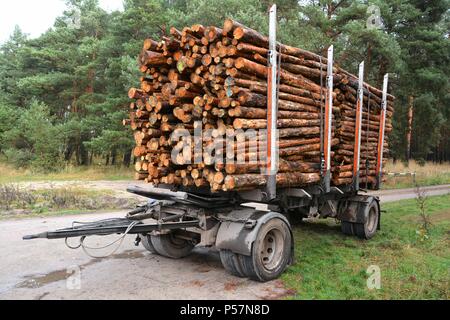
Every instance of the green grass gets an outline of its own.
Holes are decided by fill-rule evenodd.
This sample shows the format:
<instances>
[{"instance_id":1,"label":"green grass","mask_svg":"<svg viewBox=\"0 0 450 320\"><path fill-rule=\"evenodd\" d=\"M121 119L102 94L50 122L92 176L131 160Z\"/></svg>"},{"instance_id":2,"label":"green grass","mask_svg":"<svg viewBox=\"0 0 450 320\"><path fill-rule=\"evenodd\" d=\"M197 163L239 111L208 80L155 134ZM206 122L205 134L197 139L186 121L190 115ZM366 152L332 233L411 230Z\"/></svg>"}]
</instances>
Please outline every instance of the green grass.
<instances>
[{"instance_id":1,"label":"green grass","mask_svg":"<svg viewBox=\"0 0 450 320\"><path fill-rule=\"evenodd\" d=\"M420 228L419 212L415 199L383 204L382 209L387 211L382 214L382 228L372 240L364 241L343 235L340 230L340 226L333 221L324 220L315 222L307 222L294 229L296 258L295 262L282 277L285 284L295 293L290 299L449 299L450 259L450 195L431 197L427 200L427 210L433 224L426 240L416 233ZM381 271L381 290L368 290L366 283L368 276L366 270L371 265L378 265Z\"/></svg>"},{"instance_id":2,"label":"green grass","mask_svg":"<svg viewBox=\"0 0 450 320\"><path fill-rule=\"evenodd\" d=\"M17 169L10 165L0 162L0 183L26 182L31 181L91 181L106 180L110 181L125 180L132 180L134 177L134 172L132 167L129 168L116 166L102 166L80 167L68 167L59 172L51 173L42 173L27 169Z\"/></svg>"}]
</instances>

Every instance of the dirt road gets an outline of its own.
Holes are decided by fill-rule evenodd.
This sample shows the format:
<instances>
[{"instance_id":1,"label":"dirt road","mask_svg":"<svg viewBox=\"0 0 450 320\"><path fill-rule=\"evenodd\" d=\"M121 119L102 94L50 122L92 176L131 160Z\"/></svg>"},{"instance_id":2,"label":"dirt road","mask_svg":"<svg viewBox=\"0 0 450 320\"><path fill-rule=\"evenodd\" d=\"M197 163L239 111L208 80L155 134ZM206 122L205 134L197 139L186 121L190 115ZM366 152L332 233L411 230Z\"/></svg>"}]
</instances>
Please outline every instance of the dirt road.
<instances>
[{"instance_id":1,"label":"dirt road","mask_svg":"<svg viewBox=\"0 0 450 320\"><path fill-rule=\"evenodd\" d=\"M0 268L0 299L277 299L289 294L279 280L263 284L244 279L237 278L227 274L221 265L217 252L197 248L190 257L176 261L148 253L141 247L135 247L133 243L134 237L128 236L118 251L112 256L102 259L92 259L81 250L69 250L61 240L45 240L23 241L21 236L68 226L74 221L89 221L113 217L124 217L124 212L109 213L4 221L0 223L0 253L1 257ZM376 192L384 202L416 197L413 189ZM82 186L103 189L112 189L122 192L130 182L83 182ZM450 193L450 185L438 187L432 187L427 190L428 195ZM117 236L98 238L90 245L105 244ZM46 187L41 183L31 183L34 188ZM104 254L110 250L103 250L95 254ZM60 183L66 186L70 183Z\"/></svg>"}]
</instances>

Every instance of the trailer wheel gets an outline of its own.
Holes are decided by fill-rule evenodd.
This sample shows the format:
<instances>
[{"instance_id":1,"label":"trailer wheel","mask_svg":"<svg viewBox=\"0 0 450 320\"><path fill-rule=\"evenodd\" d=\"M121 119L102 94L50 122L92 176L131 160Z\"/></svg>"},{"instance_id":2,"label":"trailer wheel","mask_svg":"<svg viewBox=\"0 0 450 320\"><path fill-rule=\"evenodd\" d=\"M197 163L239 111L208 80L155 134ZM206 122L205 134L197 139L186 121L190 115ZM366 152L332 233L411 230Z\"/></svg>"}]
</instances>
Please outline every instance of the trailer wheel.
<instances>
[{"instance_id":1,"label":"trailer wheel","mask_svg":"<svg viewBox=\"0 0 450 320\"><path fill-rule=\"evenodd\" d=\"M359 238L364 239L370 239L374 236L376 232L378 227L379 217L379 209L378 205L376 201L372 201L369 207L369 211L366 223L362 224L355 223L354 225L354 229L355 233Z\"/></svg>"},{"instance_id":2,"label":"trailer wheel","mask_svg":"<svg viewBox=\"0 0 450 320\"><path fill-rule=\"evenodd\" d=\"M341 222L341 231L346 235L352 236L355 235L354 230L354 224L350 222L342 221Z\"/></svg>"},{"instance_id":3,"label":"trailer wheel","mask_svg":"<svg viewBox=\"0 0 450 320\"><path fill-rule=\"evenodd\" d=\"M259 231L253 244L251 256L247 256L241 255L239 256L245 275L254 280L263 282L272 280L278 278L285 270L291 259L292 237L290 227L282 220L277 217L266 222Z\"/></svg>"},{"instance_id":4,"label":"trailer wheel","mask_svg":"<svg viewBox=\"0 0 450 320\"><path fill-rule=\"evenodd\" d=\"M194 248L194 244L187 240L183 239L176 238L173 233L166 234L155 236L151 235L151 242L153 246L157 253L163 256L171 258L177 259L185 257L190 254L193 248Z\"/></svg>"},{"instance_id":5,"label":"trailer wheel","mask_svg":"<svg viewBox=\"0 0 450 320\"><path fill-rule=\"evenodd\" d=\"M145 249L152 253L153 254L157 254L157 252L153 245L151 241L151 236L147 234L141 234L140 236L141 242Z\"/></svg>"},{"instance_id":6,"label":"trailer wheel","mask_svg":"<svg viewBox=\"0 0 450 320\"><path fill-rule=\"evenodd\" d=\"M235 276L241 277L245 277L246 275L243 270L241 263L241 259L240 255L232 252L233 251L227 250L221 250L220 253L220 258L223 265L226 270L231 274Z\"/></svg>"}]
</instances>

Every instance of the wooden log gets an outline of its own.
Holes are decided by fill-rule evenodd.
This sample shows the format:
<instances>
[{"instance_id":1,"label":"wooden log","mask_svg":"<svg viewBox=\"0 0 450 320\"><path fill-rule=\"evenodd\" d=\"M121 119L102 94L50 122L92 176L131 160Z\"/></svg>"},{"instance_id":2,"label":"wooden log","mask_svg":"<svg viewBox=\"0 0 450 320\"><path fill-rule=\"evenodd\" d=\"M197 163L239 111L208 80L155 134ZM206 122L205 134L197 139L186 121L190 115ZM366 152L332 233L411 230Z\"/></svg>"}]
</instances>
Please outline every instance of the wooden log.
<instances>
[{"instance_id":1,"label":"wooden log","mask_svg":"<svg viewBox=\"0 0 450 320\"><path fill-rule=\"evenodd\" d=\"M278 119L277 124L277 128L292 128L305 127L316 126L320 125L320 120L298 119ZM233 121L233 127L236 129L263 129L267 128L267 120L263 119L246 119L238 118Z\"/></svg>"},{"instance_id":2,"label":"wooden log","mask_svg":"<svg viewBox=\"0 0 450 320\"><path fill-rule=\"evenodd\" d=\"M320 165L316 163L309 163L301 161L287 161L280 158L278 171L281 173L284 172L292 172L313 173L320 170ZM262 170L266 170L260 166L262 164L242 164L228 163L224 165L226 173L230 175L256 173L265 174Z\"/></svg>"},{"instance_id":3,"label":"wooden log","mask_svg":"<svg viewBox=\"0 0 450 320\"><path fill-rule=\"evenodd\" d=\"M233 117L237 117L255 119L261 119L267 116L267 109L245 107L243 106L239 106L235 108L230 110L229 111L229 115ZM319 119L319 114L317 113L300 112L292 111L287 111L279 110L278 113L278 118L281 119Z\"/></svg>"},{"instance_id":4,"label":"wooden log","mask_svg":"<svg viewBox=\"0 0 450 320\"><path fill-rule=\"evenodd\" d=\"M161 183L210 188L213 192L221 190L228 191L227 180L235 180L226 175L239 176L240 186L233 190L250 190L259 184L262 163L237 164L216 162L215 154L230 160L259 158L264 159L266 152L265 136L261 136L255 141L240 138L233 128L265 129L267 112L267 38L235 21L226 20L223 29L215 27L206 28L200 25L171 30L172 37L163 36L160 43L147 39L140 54L141 70L145 74L140 77L140 89L130 89L129 97L134 100L130 105L130 118L122 122L133 129L136 146L132 153L138 158L135 168L139 178L151 183ZM278 186L303 185L299 174L313 174L319 177L320 155L320 116L325 97L320 87L320 77L324 77L327 71L326 58L300 49L278 44L281 61L278 114L278 147L280 159ZM334 182L342 184L352 180L352 171L356 96L356 77L335 65L333 69L335 85L333 92L332 157L334 161L332 168ZM369 161L369 177L373 178L376 158L381 97L380 90L365 86L364 93L361 171L365 179L366 157ZM171 133L178 128L185 128L192 133L194 127L198 129L201 124L204 130L211 130L212 141L203 141L204 163L193 165L187 164L194 156L179 159L172 163L171 151L182 150L184 143L170 140ZM388 96L386 132L392 131L392 97ZM388 137L384 143L385 152L389 152ZM226 136L233 137L238 141L225 140ZM251 179L257 183L245 183L245 179ZM370 98L369 114L367 108L368 94ZM226 154L227 148L235 153Z\"/></svg>"},{"instance_id":5,"label":"wooden log","mask_svg":"<svg viewBox=\"0 0 450 320\"><path fill-rule=\"evenodd\" d=\"M257 187L266 185L267 181L267 177L263 175L253 174L245 174L241 175L230 175L226 176L224 184L227 190L238 190L243 188L252 187ZM320 175L316 173L310 173L290 172L288 173L281 173L276 176L277 185L281 187L294 186L301 186L320 181Z\"/></svg>"}]
</instances>

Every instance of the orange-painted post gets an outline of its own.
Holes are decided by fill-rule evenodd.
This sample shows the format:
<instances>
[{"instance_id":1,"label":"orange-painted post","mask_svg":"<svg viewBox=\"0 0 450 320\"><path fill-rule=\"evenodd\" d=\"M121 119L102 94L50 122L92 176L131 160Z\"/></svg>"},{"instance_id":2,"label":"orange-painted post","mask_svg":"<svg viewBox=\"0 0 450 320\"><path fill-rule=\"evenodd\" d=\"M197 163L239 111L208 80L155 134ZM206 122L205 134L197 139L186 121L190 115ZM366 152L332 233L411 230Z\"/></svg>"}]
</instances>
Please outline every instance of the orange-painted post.
<instances>
[{"instance_id":1,"label":"orange-painted post","mask_svg":"<svg viewBox=\"0 0 450 320\"><path fill-rule=\"evenodd\" d=\"M384 77L383 86L382 105L382 109L380 114L379 137L378 143L377 162L376 170L377 178L376 188L380 190L382 179L382 168L384 143L385 127L386 112L387 102L388 78L388 73Z\"/></svg>"},{"instance_id":2,"label":"orange-painted post","mask_svg":"<svg viewBox=\"0 0 450 320\"><path fill-rule=\"evenodd\" d=\"M364 66L364 62L361 62L359 66L359 73L358 96L356 108L356 113L355 136L354 148L353 165L353 187L355 191L359 190L360 161L361 140L362 120L363 95L363 86Z\"/></svg>"}]
</instances>

